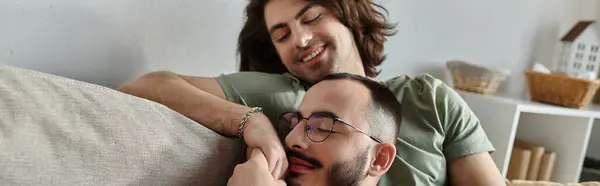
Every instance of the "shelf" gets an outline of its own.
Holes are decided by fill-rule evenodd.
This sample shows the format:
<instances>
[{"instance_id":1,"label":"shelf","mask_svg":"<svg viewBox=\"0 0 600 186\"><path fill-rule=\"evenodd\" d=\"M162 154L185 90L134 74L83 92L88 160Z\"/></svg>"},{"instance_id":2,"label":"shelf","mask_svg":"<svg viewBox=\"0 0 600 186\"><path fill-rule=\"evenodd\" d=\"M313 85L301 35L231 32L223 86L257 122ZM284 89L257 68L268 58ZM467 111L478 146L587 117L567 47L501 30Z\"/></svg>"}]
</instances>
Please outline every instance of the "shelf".
<instances>
[{"instance_id":1,"label":"shelf","mask_svg":"<svg viewBox=\"0 0 600 186\"><path fill-rule=\"evenodd\" d=\"M463 98L468 97L479 97L492 100L498 102L510 104L515 104L518 110L522 112L544 114L560 115L564 116L585 117L600 118L600 105L590 104L584 108L578 109L564 107L548 104L530 101L531 100L519 99L490 95L483 95L469 92L459 91L458 92Z\"/></svg>"},{"instance_id":2,"label":"shelf","mask_svg":"<svg viewBox=\"0 0 600 186\"><path fill-rule=\"evenodd\" d=\"M462 91L458 92L478 118L489 139L497 150L491 156L504 177L506 176L515 137L543 146L547 149L557 153L557 159L551 181L565 183L578 182L592 129L593 123L600 120L600 106L592 104L582 109L576 109L529 101L529 100L490 95L484 95Z\"/></svg>"}]
</instances>

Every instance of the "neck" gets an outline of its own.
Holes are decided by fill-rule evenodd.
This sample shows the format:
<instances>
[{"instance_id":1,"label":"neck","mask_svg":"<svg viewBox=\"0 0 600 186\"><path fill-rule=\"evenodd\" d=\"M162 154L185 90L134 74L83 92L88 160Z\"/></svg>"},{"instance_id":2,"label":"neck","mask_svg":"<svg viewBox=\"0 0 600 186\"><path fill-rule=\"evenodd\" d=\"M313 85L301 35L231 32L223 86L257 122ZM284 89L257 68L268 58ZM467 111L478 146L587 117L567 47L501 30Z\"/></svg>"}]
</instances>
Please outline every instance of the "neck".
<instances>
[{"instance_id":1,"label":"neck","mask_svg":"<svg viewBox=\"0 0 600 186\"><path fill-rule=\"evenodd\" d=\"M364 76L366 76L364 66L358 50L355 44L354 44L350 53L346 59L346 61L339 64L344 64L339 67L338 72L342 72L354 74Z\"/></svg>"},{"instance_id":2,"label":"neck","mask_svg":"<svg viewBox=\"0 0 600 186\"><path fill-rule=\"evenodd\" d=\"M379 181L379 178L369 177L368 177L362 181L361 182L359 185L362 186L377 186Z\"/></svg>"},{"instance_id":3,"label":"neck","mask_svg":"<svg viewBox=\"0 0 600 186\"><path fill-rule=\"evenodd\" d=\"M362 61L358 60L357 61L357 62L350 63L345 66L340 67L339 72L342 72L354 74L364 76L366 76L364 67Z\"/></svg>"}]
</instances>

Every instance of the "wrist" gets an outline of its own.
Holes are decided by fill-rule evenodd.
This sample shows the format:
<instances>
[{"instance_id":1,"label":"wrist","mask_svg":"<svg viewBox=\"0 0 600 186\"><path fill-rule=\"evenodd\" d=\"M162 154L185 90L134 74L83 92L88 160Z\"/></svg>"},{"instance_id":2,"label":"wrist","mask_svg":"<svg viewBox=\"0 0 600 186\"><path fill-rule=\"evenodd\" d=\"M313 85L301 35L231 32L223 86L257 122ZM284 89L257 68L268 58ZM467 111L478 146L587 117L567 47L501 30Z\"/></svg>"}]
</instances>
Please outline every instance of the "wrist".
<instances>
[{"instance_id":1,"label":"wrist","mask_svg":"<svg viewBox=\"0 0 600 186\"><path fill-rule=\"evenodd\" d=\"M244 137L245 132L244 131L250 123L255 123L257 122L253 122L252 118L261 117L256 115L262 115L262 108L260 107L254 107L249 110L245 112L239 123L237 127L236 136L241 139L240 140L240 149L242 156L246 156L247 145L246 140Z\"/></svg>"},{"instance_id":2,"label":"wrist","mask_svg":"<svg viewBox=\"0 0 600 186\"><path fill-rule=\"evenodd\" d=\"M257 115L262 115L263 110L262 107L253 107L244 114L241 120L238 125L236 133L238 137L243 139L243 136L245 128L246 128L252 119L252 118L256 118Z\"/></svg>"},{"instance_id":3,"label":"wrist","mask_svg":"<svg viewBox=\"0 0 600 186\"><path fill-rule=\"evenodd\" d=\"M230 137L238 137L237 134L240 122L241 122L245 114L251 110L252 110L252 107L245 106L236 104L236 107L228 114L228 118L230 119L227 123L223 123L223 126L222 126L225 131L227 131L227 136Z\"/></svg>"}]
</instances>

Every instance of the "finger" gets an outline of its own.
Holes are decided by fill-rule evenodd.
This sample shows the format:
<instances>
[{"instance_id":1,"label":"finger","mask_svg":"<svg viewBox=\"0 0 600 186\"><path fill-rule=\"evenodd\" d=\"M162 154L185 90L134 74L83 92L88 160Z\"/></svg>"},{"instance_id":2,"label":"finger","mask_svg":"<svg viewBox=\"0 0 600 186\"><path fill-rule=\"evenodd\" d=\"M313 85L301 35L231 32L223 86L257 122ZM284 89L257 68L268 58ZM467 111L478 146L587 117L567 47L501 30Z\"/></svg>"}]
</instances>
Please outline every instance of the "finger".
<instances>
[{"instance_id":1,"label":"finger","mask_svg":"<svg viewBox=\"0 0 600 186\"><path fill-rule=\"evenodd\" d=\"M275 179L279 179L283 178L285 173L287 172L288 166L288 161L286 156L285 153L282 153L282 154L277 157L279 157L274 171L273 175Z\"/></svg>"},{"instance_id":2,"label":"finger","mask_svg":"<svg viewBox=\"0 0 600 186\"><path fill-rule=\"evenodd\" d=\"M234 182L234 177L233 176L229 178L227 184L227 186L231 186L236 184L234 184L235 180Z\"/></svg>"},{"instance_id":3,"label":"finger","mask_svg":"<svg viewBox=\"0 0 600 186\"><path fill-rule=\"evenodd\" d=\"M249 153L250 158L260 155L263 155L264 156L261 150L257 148L250 148L248 149L250 153L250 155Z\"/></svg>"},{"instance_id":4,"label":"finger","mask_svg":"<svg viewBox=\"0 0 600 186\"><path fill-rule=\"evenodd\" d=\"M282 180L278 180L275 182L275 186L286 186L286 183Z\"/></svg>"},{"instance_id":5,"label":"finger","mask_svg":"<svg viewBox=\"0 0 600 186\"><path fill-rule=\"evenodd\" d=\"M261 150L256 148L257 149L253 149L251 153L249 161L250 160L255 161L258 165L262 166L267 167L268 163L268 162L265 156Z\"/></svg>"},{"instance_id":6,"label":"finger","mask_svg":"<svg viewBox=\"0 0 600 186\"><path fill-rule=\"evenodd\" d=\"M289 163L287 157L284 155L282 159L282 169L281 167L282 172L281 176L280 178L286 177L285 176L286 173L287 175L288 166L289 168Z\"/></svg>"},{"instance_id":7,"label":"finger","mask_svg":"<svg viewBox=\"0 0 600 186\"><path fill-rule=\"evenodd\" d=\"M286 155L284 150L280 148L278 152L282 152L277 156L277 162L274 172L273 170L273 175L275 179L279 179L283 177L283 175L287 172L287 168L288 164Z\"/></svg>"},{"instance_id":8,"label":"finger","mask_svg":"<svg viewBox=\"0 0 600 186\"><path fill-rule=\"evenodd\" d=\"M272 175L274 179L280 179L281 177L282 171L281 167L282 169L282 160L278 160L274 169Z\"/></svg>"},{"instance_id":9,"label":"finger","mask_svg":"<svg viewBox=\"0 0 600 186\"><path fill-rule=\"evenodd\" d=\"M246 160L249 160L251 157L253 152L256 148L251 147L247 147L246 154Z\"/></svg>"},{"instance_id":10,"label":"finger","mask_svg":"<svg viewBox=\"0 0 600 186\"><path fill-rule=\"evenodd\" d=\"M269 149L267 153L266 154L267 161L269 162L268 165L269 172L273 173L276 166L276 164L278 159L276 151L273 149Z\"/></svg>"}]
</instances>

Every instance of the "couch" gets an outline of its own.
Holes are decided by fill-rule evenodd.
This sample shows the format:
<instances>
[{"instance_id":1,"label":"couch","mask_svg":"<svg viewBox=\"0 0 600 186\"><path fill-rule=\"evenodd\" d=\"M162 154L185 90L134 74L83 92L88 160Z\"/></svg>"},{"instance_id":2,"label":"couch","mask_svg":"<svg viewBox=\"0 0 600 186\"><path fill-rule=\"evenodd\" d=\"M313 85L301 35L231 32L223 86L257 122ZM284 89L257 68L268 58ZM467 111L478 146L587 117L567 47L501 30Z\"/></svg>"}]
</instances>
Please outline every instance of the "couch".
<instances>
[{"instance_id":1,"label":"couch","mask_svg":"<svg viewBox=\"0 0 600 186\"><path fill-rule=\"evenodd\" d=\"M243 160L237 139L229 138L220 135L176 112L158 103L125 94L115 90L100 86L40 72L0 64L0 185L167 185L171 186L188 185L225 185L235 165ZM508 186L551 186L563 184L548 182L517 181L506 181ZM599 182L567 185L600 186Z\"/></svg>"},{"instance_id":2,"label":"couch","mask_svg":"<svg viewBox=\"0 0 600 186\"><path fill-rule=\"evenodd\" d=\"M181 115L166 107L151 101L124 94L118 91L100 86L40 72L3 65L0 65L0 185L225 185L236 163L241 161L237 139L224 137Z\"/></svg>"}]
</instances>

